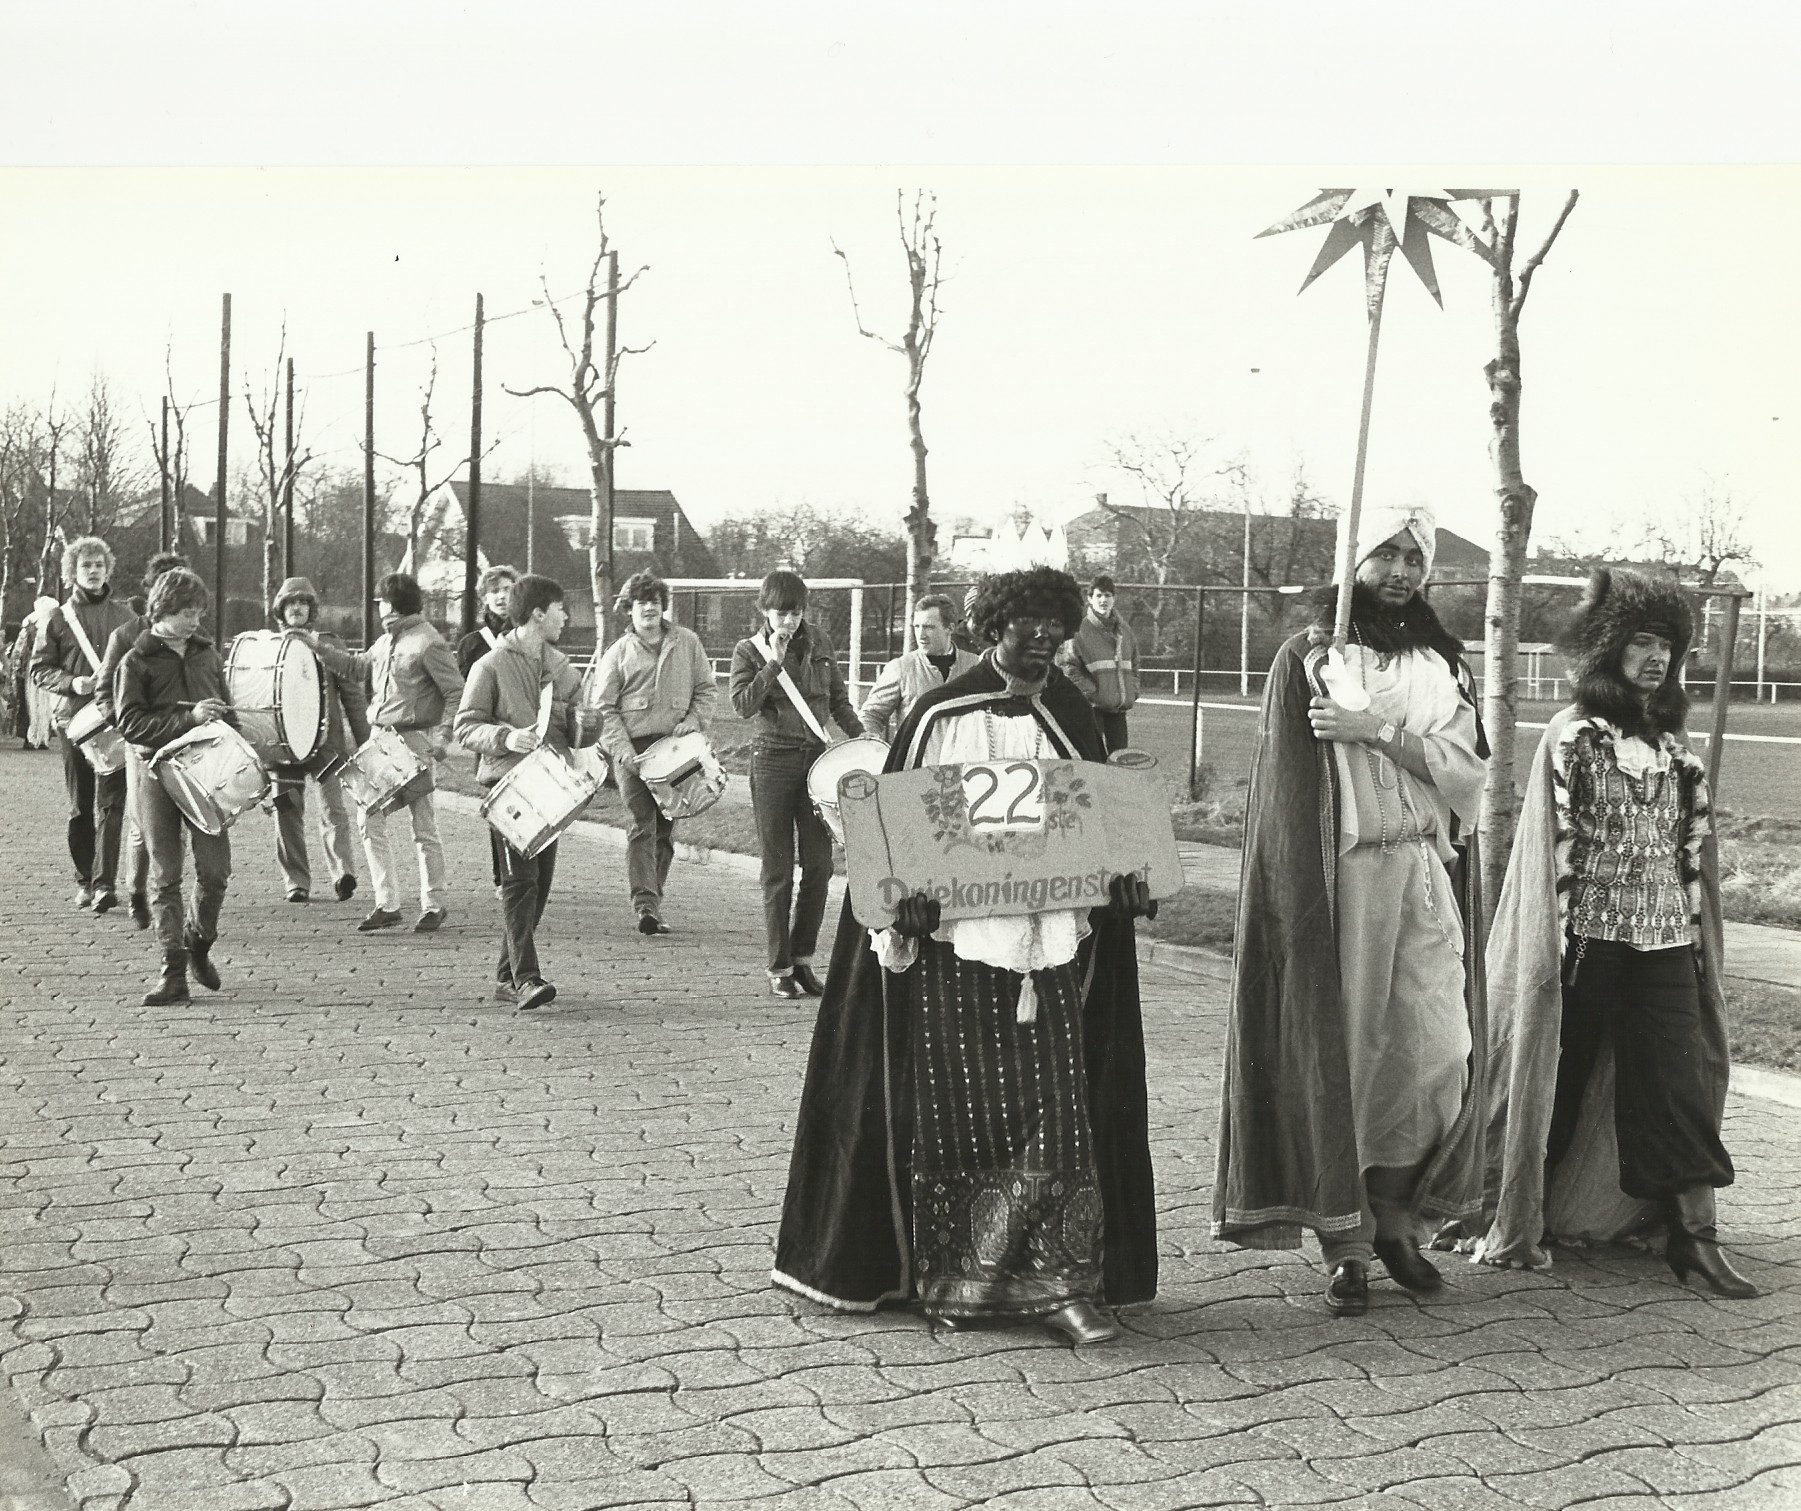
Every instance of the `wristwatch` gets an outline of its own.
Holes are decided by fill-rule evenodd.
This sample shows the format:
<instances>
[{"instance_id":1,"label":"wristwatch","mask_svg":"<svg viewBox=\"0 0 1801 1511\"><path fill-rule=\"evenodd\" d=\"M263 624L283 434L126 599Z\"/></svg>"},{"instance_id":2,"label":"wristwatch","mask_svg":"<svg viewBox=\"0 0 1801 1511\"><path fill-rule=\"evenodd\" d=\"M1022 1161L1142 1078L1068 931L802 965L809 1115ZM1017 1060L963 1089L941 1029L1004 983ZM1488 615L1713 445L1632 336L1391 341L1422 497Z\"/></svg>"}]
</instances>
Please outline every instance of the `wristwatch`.
<instances>
[{"instance_id":1,"label":"wristwatch","mask_svg":"<svg viewBox=\"0 0 1801 1511\"><path fill-rule=\"evenodd\" d=\"M1384 745L1390 744L1396 740L1399 732L1397 725L1391 721L1383 721L1379 727L1377 734L1378 742Z\"/></svg>"}]
</instances>

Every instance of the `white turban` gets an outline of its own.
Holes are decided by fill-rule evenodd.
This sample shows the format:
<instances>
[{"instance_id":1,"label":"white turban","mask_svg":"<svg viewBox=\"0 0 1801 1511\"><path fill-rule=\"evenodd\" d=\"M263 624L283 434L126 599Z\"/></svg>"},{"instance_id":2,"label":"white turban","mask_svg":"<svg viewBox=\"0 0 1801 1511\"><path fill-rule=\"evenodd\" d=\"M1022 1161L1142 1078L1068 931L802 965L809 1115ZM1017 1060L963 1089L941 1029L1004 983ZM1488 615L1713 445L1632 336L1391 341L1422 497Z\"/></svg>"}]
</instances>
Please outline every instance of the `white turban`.
<instances>
[{"instance_id":1,"label":"white turban","mask_svg":"<svg viewBox=\"0 0 1801 1511\"><path fill-rule=\"evenodd\" d=\"M1356 563L1360 564L1376 547L1404 531L1412 536L1424 558L1424 581L1431 576L1435 557L1437 527L1432 511L1428 506L1418 502L1365 504L1361 512L1356 550ZM1348 511L1340 514L1335 552L1335 575L1341 568L1349 519Z\"/></svg>"}]
</instances>

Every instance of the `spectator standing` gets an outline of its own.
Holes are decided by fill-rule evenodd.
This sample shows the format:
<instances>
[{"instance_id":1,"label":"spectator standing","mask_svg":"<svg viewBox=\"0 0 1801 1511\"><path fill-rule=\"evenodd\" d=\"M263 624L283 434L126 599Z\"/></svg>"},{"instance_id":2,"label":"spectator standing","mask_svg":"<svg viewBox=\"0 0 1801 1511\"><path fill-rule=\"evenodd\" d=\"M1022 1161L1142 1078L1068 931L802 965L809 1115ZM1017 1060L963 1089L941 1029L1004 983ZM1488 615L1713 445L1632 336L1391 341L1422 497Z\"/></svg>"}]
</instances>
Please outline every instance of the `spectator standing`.
<instances>
[{"instance_id":1,"label":"spectator standing","mask_svg":"<svg viewBox=\"0 0 1801 1511\"><path fill-rule=\"evenodd\" d=\"M891 743L895 732L921 696L975 666L979 655L954 645L952 632L957 620L953 600L945 594L924 594L913 608L912 623L916 648L885 664L858 713L864 730L870 736Z\"/></svg>"},{"instance_id":2,"label":"spectator standing","mask_svg":"<svg viewBox=\"0 0 1801 1511\"><path fill-rule=\"evenodd\" d=\"M1079 688L1094 710L1108 754L1128 744L1127 715L1138 698L1137 646L1134 632L1117 611L1117 590L1113 577L1103 574L1094 578L1088 591L1086 612L1074 636L1062 647L1059 664L1067 677Z\"/></svg>"}]
</instances>

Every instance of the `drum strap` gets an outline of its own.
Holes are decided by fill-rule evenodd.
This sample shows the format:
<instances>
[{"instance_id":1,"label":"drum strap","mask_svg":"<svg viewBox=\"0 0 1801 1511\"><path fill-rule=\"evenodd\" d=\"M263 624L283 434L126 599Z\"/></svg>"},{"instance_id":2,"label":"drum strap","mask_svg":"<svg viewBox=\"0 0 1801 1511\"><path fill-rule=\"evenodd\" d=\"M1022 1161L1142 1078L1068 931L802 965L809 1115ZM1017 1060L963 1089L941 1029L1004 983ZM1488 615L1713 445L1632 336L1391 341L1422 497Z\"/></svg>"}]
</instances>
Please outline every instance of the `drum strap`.
<instances>
[{"instance_id":1,"label":"drum strap","mask_svg":"<svg viewBox=\"0 0 1801 1511\"><path fill-rule=\"evenodd\" d=\"M102 670L103 664L90 639L70 604L66 602L61 606L61 612L90 664L93 672L97 677Z\"/></svg>"},{"instance_id":2,"label":"drum strap","mask_svg":"<svg viewBox=\"0 0 1801 1511\"><path fill-rule=\"evenodd\" d=\"M759 637L754 642L770 663L777 665L777 681L806 725L828 747L832 742L830 737L820 724L785 668L775 661L772 648Z\"/></svg>"},{"instance_id":3,"label":"drum strap","mask_svg":"<svg viewBox=\"0 0 1801 1511\"><path fill-rule=\"evenodd\" d=\"M480 632L490 650L498 648L499 639L490 627L485 624L480 628Z\"/></svg>"}]
</instances>

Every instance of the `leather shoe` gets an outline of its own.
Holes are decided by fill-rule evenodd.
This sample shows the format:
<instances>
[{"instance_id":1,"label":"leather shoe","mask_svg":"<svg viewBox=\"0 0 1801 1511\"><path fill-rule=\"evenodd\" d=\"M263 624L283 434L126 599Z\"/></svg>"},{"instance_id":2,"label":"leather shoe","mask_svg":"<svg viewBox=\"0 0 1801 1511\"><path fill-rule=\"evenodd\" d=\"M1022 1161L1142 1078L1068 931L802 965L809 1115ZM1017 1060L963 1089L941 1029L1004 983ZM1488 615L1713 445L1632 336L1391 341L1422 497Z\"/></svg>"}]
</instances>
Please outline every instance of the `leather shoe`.
<instances>
[{"instance_id":1,"label":"leather shoe","mask_svg":"<svg viewBox=\"0 0 1801 1511\"><path fill-rule=\"evenodd\" d=\"M187 951L189 968L194 979L201 985L211 991L219 991L221 984L220 974L210 958L211 941L204 940L196 933L190 931L186 936L185 943Z\"/></svg>"},{"instance_id":2,"label":"leather shoe","mask_svg":"<svg viewBox=\"0 0 1801 1511\"><path fill-rule=\"evenodd\" d=\"M336 879L334 883L334 894L338 900L347 900L355 893L357 886L357 879L355 875L347 874Z\"/></svg>"},{"instance_id":3,"label":"leather shoe","mask_svg":"<svg viewBox=\"0 0 1801 1511\"><path fill-rule=\"evenodd\" d=\"M1373 1244L1376 1257L1382 1261L1390 1278L1407 1290L1417 1293L1431 1293L1443 1288L1443 1279L1436 1267L1422 1255L1417 1246L1405 1239L1377 1237Z\"/></svg>"},{"instance_id":4,"label":"leather shoe","mask_svg":"<svg viewBox=\"0 0 1801 1511\"><path fill-rule=\"evenodd\" d=\"M520 1011L532 1011L554 1000L556 996L556 988L551 984L542 980L521 982L517 988L517 1006Z\"/></svg>"},{"instance_id":5,"label":"leather shoe","mask_svg":"<svg viewBox=\"0 0 1801 1511\"><path fill-rule=\"evenodd\" d=\"M1073 1301L1042 1317L1046 1325L1063 1334L1078 1346L1111 1340L1119 1336L1120 1330L1116 1322L1104 1317L1086 1300Z\"/></svg>"},{"instance_id":6,"label":"leather shoe","mask_svg":"<svg viewBox=\"0 0 1801 1511\"><path fill-rule=\"evenodd\" d=\"M448 918L447 909L439 908L425 911L416 922L412 931L418 933L435 933Z\"/></svg>"},{"instance_id":7,"label":"leather shoe","mask_svg":"<svg viewBox=\"0 0 1801 1511\"><path fill-rule=\"evenodd\" d=\"M770 979L770 994L778 998L790 1000L798 999L807 995L791 974Z\"/></svg>"},{"instance_id":8,"label":"leather shoe","mask_svg":"<svg viewBox=\"0 0 1801 1511\"><path fill-rule=\"evenodd\" d=\"M400 912L393 910L387 910L377 907L363 920L357 926L359 932L370 932L397 926L401 920Z\"/></svg>"},{"instance_id":9,"label":"leather shoe","mask_svg":"<svg viewBox=\"0 0 1801 1511\"><path fill-rule=\"evenodd\" d=\"M1347 1259L1333 1267L1325 1295L1327 1309L1338 1316L1361 1316L1367 1311L1368 1295L1366 1266L1361 1260Z\"/></svg>"},{"instance_id":10,"label":"leather shoe","mask_svg":"<svg viewBox=\"0 0 1801 1511\"><path fill-rule=\"evenodd\" d=\"M118 900L115 891L110 888L96 890L93 896L92 907L93 912L97 914L103 914L115 908Z\"/></svg>"},{"instance_id":11,"label":"leather shoe","mask_svg":"<svg viewBox=\"0 0 1801 1511\"><path fill-rule=\"evenodd\" d=\"M793 978L807 996L822 997L824 989L823 984L811 969L810 964L802 962L796 962L793 968Z\"/></svg>"},{"instance_id":12,"label":"leather shoe","mask_svg":"<svg viewBox=\"0 0 1801 1511\"><path fill-rule=\"evenodd\" d=\"M130 898L129 909L131 919L138 930L148 930L152 921L148 900L144 893L133 893Z\"/></svg>"},{"instance_id":13,"label":"leather shoe","mask_svg":"<svg viewBox=\"0 0 1801 1511\"><path fill-rule=\"evenodd\" d=\"M649 910L639 913L637 926L640 933L647 936L666 935L673 932L670 926Z\"/></svg>"}]
</instances>

